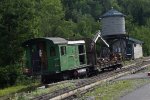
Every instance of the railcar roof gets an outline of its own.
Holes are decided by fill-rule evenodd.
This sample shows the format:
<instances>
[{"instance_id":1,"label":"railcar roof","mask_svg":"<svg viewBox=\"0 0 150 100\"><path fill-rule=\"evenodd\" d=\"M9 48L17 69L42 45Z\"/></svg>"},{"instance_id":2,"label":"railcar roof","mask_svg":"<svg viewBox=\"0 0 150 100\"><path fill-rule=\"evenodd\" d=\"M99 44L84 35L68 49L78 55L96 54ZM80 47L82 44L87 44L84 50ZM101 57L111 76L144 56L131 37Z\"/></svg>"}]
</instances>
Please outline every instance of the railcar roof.
<instances>
[{"instance_id":1,"label":"railcar roof","mask_svg":"<svg viewBox=\"0 0 150 100\"><path fill-rule=\"evenodd\" d=\"M45 40L53 42L55 44L67 44L68 42L66 39L58 37L44 37L40 38L36 38L25 41L22 45L25 46L25 45L29 45L38 41L44 41Z\"/></svg>"},{"instance_id":2,"label":"railcar roof","mask_svg":"<svg viewBox=\"0 0 150 100\"><path fill-rule=\"evenodd\" d=\"M53 41L54 44L66 44L68 41L66 39L58 37L46 37L45 39L52 41Z\"/></svg>"},{"instance_id":3,"label":"railcar roof","mask_svg":"<svg viewBox=\"0 0 150 100\"><path fill-rule=\"evenodd\" d=\"M36 38L30 39L26 41L22 44L23 46L30 45L39 41L46 41L44 40L49 41L54 43L52 44L83 44L86 42L84 40L70 41L67 40L63 38L57 37L44 37L40 38Z\"/></svg>"},{"instance_id":4,"label":"railcar roof","mask_svg":"<svg viewBox=\"0 0 150 100\"><path fill-rule=\"evenodd\" d=\"M68 41L68 44L84 44L86 42L83 40L79 40L75 41Z\"/></svg>"}]
</instances>

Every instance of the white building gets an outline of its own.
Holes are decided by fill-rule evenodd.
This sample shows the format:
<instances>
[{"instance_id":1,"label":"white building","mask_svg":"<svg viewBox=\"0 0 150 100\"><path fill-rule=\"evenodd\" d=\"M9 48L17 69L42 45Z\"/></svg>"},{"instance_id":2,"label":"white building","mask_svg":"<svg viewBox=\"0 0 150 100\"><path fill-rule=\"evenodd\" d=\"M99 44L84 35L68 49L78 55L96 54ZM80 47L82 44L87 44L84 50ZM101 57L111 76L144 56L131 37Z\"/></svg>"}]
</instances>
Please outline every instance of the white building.
<instances>
[{"instance_id":1,"label":"white building","mask_svg":"<svg viewBox=\"0 0 150 100\"><path fill-rule=\"evenodd\" d=\"M139 40L133 38L129 38L129 40L127 44L126 52L126 56L129 58L134 59L143 57L143 53L142 46L143 42Z\"/></svg>"}]
</instances>

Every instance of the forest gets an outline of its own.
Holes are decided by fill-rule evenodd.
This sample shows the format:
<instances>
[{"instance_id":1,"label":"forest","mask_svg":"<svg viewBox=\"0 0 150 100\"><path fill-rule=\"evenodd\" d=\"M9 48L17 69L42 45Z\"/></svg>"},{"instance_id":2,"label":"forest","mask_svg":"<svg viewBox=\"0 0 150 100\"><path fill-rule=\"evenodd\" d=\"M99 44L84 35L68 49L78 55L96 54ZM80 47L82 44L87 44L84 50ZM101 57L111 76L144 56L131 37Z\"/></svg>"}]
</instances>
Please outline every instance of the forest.
<instances>
[{"instance_id":1,"label":"forest","mask_svg":"<svg viewBox=\"0 0 150 100\"><path fill-rule=\"evenodd\" d=\"M1 88L12 85L17 83L21 75L21 69L23 60L24 51L21 45L23 41L31 38L38 37L62 37L68 39L79 39L85 37L90 37L90 38L94 35L97 30L101 29L101 24L100 17L112 7L126 15L125 20L126 18L126 30L129 35L144 42L143 46L144 56L150 56L150 38L149 40L150 34L150 0L1 0L0 3L0 61L0 80Z\"/></svg>"}]
</instances>

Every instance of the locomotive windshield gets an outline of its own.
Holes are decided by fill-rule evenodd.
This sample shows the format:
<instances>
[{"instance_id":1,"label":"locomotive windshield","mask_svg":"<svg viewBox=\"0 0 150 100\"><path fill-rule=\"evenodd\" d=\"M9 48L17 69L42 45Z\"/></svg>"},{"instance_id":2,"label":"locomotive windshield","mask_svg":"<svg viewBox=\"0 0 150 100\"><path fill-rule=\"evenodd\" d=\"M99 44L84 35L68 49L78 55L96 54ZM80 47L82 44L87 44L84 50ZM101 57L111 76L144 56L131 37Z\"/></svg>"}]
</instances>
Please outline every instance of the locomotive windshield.
<instances>
[{"instance_id":1,"label":"locomotive windshield","mask_svg":"<svg viewBox=\"0 0 150 100\"><path fill-rule=\"evenodd\" d=\"M50 47L50 56L56 56L56 51L54 46Z\"/></svg>"}]
</instances>

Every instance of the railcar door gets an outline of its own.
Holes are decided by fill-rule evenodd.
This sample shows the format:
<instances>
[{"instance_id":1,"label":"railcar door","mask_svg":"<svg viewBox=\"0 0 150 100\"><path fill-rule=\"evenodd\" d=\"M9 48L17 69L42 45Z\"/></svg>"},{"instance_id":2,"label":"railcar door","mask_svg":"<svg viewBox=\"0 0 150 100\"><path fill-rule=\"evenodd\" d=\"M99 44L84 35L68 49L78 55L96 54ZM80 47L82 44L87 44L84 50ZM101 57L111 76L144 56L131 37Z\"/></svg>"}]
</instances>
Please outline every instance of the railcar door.
<instances>
[{"instance_id":1,"label":"railcar door","mask_svg":"<svg viewBox=\"0 0 150 100\"><path fill-rule=\"evenodd\" d=\"M46 47L44 43L38 43L34 45L31 47L31 52L32 60L31 58L32 62L32 73L35 74L40 74L45 70L47 69L48 65L47 60L47 56Z\"/></svg>"},{"instance_id":2,"label":"railcar door","mask_svg":"<svg viewBox=\"0 0 150 100\"><path fill-rule=\"evenodd\" d=\"M40 63L40 58L38 50L36 45L34 45L30 48L31 50L31 62L32 70L32 74L36 74L40 72L41 68Z\"/></svg>"},{"instance_id":3,"label":"railcar door","mask_svg":"<svg viewBox=\"0 0 150 100\"><path fill-rule=\"evenodd\" d=\"M80 65L82 65L86 64L86 56L85 49L84 45L80 45L78 46L79 54L79 59Z\"/></svg>"},{"instance_id":4,"label":"railcar door","mask_svg":"<svg viewBox=\"0 0 150 100\"><path fill-rule=\"evenodd\" d=\"M59 70L60 65L58 51L58 46L56 45L50 45L48 48L48 57L49 71L52 72L58 72Z\"/></svg>"},{"instance_id":5,"label":"railcar door","mask_svg":"<svg viewBox=\"0 0 150 100\"><path fill-rule=\"evenodd\" d=\"M43 42L38 44L38 48L40 59L41 72L45 72L47 70L48 66L47 52L46 48L46 44L47 43Z\"/></svg>"},{"instance_id":6,"label":"railcar door","mask_svg":"<svg viewBox=\"0 0 150 100\"><path fill-rule=\"evenodd\" d=\"M126 55L126 56L128 59L132 59L132 57L133 51L132 53L133 49L132 51L132 45L131 44L127 44Z\"/></svg>"},{"instance_id":7,"label":"railcar door","mask_svg":"<svg viewBox=\"0 0 150 100\"><path fill-rule=\"evenodd\" d=\"M61 70L68 70L68 63L66 49L67 49L65 45L61 46L60 47L60 58L61 66Z\"/></svg>"}]
</instances>

